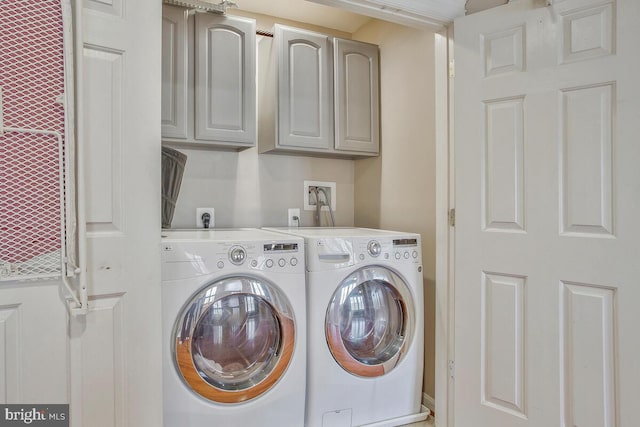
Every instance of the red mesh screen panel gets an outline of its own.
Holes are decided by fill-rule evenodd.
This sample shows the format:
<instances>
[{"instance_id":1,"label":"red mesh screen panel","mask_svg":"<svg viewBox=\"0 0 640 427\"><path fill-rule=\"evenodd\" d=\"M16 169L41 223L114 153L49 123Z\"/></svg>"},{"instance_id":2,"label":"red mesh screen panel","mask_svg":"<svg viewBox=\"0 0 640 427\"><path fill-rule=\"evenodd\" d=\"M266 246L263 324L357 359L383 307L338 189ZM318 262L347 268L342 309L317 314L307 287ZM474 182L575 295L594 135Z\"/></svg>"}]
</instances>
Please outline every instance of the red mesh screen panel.
<instances>
[{"instance_id":1,"label":"red mesh screen panel","mask_svg":"<svg viewBox=\"0 0 640 427\"><path fill-rule=\"evenodd\" d=\"M6 132L0 139L0 279L49 276L60 275L61 226L60 189L59 185L62 166L59 161L58 139L54 136L14 132ZM56 100L64 93L63 29L61 5L58 0L1 0L0 5L0 86L3 92L4 127L64 132L64 109Z\"/></svg>"}]
</instances>

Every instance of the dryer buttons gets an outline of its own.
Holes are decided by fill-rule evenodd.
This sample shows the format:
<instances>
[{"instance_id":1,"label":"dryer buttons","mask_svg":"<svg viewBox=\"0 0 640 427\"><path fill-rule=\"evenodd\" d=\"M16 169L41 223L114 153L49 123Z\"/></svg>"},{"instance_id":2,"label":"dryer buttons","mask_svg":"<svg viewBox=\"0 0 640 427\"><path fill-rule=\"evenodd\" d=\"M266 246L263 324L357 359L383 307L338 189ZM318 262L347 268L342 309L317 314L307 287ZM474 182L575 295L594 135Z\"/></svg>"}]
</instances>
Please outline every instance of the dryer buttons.
<instances>
[{"instance_id":1,"label":"dryer buttons","mask_svg":"<svg viewBox=\"0 0 640 427\"><path fill-rule=\"evenodd\" d=\"M269 268L273 267L274 263L272 259L267 259L265 263L266 267Z\"/></svg>"},{"instance_id":2,"label":"dryer buttons","mask_svg":"<svg viewBox=\"0 0 640 427\"><path fill-rule=\"evenodd\" d=\"M291 267L292 266L296 266L298 262L297 258L293 257L290 260Z\"/></svg>"},{"instance_id":3,"label":"dryer buttons","mask_svg":"<svg viewBox=\"0 0 640 427\"><path fill-rule=\"evenodd\" d=\"M246 257L246 251L241 247L237 246L232 248L231 248L229 252L229 258L232 263L236 265L240 265L245 261Z\"/></svg>"},{"instance_id":4,"label":"dryer buttons","mask_svg":"<svg viewBox=\"0 0 640 427\"><path fill-rule=\"evenodd\" d=\"M286 265L286 261L282 258L281 257L278 261L278 265L281 267L284 267Z\"/></svg>"}]
</instances>

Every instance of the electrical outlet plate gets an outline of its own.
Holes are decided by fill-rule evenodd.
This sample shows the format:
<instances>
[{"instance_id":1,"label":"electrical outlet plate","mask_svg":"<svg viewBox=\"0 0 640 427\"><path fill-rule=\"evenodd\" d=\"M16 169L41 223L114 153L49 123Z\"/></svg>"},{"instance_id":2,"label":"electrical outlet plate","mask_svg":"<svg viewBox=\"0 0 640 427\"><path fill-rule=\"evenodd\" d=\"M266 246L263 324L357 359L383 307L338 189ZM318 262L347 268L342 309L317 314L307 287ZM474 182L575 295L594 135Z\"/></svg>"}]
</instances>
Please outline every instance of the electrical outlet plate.
<instances>
[{"instance_id":1,"label":"electrical outlet plate","mask_svg":"<svg viewBox=\"0 0 640 427\"><path fill-rule=\"evenodd\" d=\"M335 182L311 181L304 180L303 194L304 208L305 211L312 211L316 209L316 204L315 195L309 193L309 188L316 186L324 189L330 199L331 210L335 212L337 204L336 203L337 195ZM329 206L323 205L320 210L327 211Z\"/></svg>"},{"instance_id":2,"label":"electrical outlet plate","mask_svg":"<svg viewBox=\"0 0 640 427\"><path fill-rule=\"evenodd\" d=\"M206 207L208 208L197 208L196 211L196 228L204 228L204 225L202 219L202 215L205 213L209 213L211 216L210 221L209 228L214 228L215 222L214 208L210 207Z\"/></svg>"},{"instance_id":3,"label":"electrical outlet plate","mask_svg":"<svg viewBox=\"0 0 640 427\"><path fill-rule=\"evenodd\" d=\"M300 216L300 209L298 208L289 208L288 211L287 223L288 227L298 227L301 225ZM299 219L294 219L294 217L296 217Z\"/></svg>"}]
</instances>

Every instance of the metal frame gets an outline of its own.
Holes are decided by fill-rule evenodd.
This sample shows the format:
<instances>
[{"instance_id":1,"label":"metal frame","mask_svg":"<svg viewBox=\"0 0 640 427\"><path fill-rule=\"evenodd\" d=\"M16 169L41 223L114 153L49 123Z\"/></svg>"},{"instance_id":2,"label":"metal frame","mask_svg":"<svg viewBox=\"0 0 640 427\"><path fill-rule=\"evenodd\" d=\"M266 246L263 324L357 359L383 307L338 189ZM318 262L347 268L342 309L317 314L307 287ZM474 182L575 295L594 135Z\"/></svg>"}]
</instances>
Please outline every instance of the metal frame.
<instances>
[{"instance_id":1,"label":"metal frame","mask_svg":"<svg viewBox=\"0 0 640 427\"><path fill-rule=\"evenodd\" d=\"M55 101L64 104L65 115L64 120L66 144L61 133L56 131L5 126L2 110L2 93L0 88L0 137L7 133L23 133L49 136L56 138L58 146L60 210L60 273L29 274L22 276L11 276L9 280L25 280L49 278L60 276L65 289L75 304L68 309L74 315L87 313L88 299L84 263L86 253L84 227L83 181L84 175L81 169L82 161L78 162L78 183L79 190L76 199L75 161L75 123L80 127L81 120L75 121L74 78L74 61L74 55L82 52L81 25L81 13L77 13L73 16L71 0L61 0L63 27L64 71L64 94ZM76 240L73 230L76 224L75 214L77 214L80 225L78 232L78 251L76 260L75 246ZM72 283L70 277L77 277L77 287ZM73 40L74 32L76 36L76 50L74 51ZM78 159L82 158L78 149Z\"/></svg>"}]
</instances>

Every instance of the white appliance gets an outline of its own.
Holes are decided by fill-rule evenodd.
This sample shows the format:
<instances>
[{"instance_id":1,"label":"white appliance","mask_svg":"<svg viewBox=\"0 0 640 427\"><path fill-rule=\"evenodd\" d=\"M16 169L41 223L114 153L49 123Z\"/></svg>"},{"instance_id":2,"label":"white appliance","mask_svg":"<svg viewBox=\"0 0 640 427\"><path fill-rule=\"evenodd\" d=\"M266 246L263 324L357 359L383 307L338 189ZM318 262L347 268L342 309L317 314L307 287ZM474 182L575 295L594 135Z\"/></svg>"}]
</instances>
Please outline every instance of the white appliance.
<instances>
[{"instance_id":1,"label":"white appliance","mask_svg":"<svg viewBox=\"0 0 640 427\"><path fill-rule=\"evenodd\" d=\"M164 344L163 353L163 375L164 427L252 427L304 426L306 352L306 318L304 244L301 238L254 229L235 230L163 231L162 244L162 303Z\"/></svg>"},{"instance_id":2,"label":"white appliance","mask_svg":"<svg viewBox=\"0 0 640 427\"><path fill-rule=\"evenodd\" d=\"M306 421L306 427L395 426L426 419L429 411L421 407L423 368L423 290L420 235L416 234L357 228L274 228L269 230L289 233L305 238L308 307L308 350Z\"/></svg>"}]
</instances>

